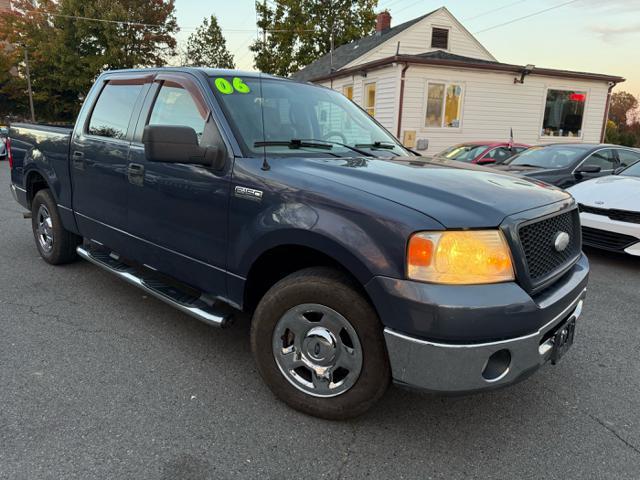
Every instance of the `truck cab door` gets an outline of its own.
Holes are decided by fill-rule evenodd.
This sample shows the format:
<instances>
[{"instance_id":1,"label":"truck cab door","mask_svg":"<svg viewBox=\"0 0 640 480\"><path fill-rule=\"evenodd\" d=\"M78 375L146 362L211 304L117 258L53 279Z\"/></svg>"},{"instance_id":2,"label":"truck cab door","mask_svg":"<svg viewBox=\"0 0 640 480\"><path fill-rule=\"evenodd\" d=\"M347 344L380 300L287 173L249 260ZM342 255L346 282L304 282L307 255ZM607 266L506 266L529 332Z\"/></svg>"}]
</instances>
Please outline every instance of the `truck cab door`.
<instances>
[{"instance_id":1,"label":"truck cab door","mask_svg":"<svg viewBox=\"0 0 640 480\"><path fill-rule=\"evenodd\" d=\"M227 215L231 182L232 160L225 151L225 165L218 169L205 165L150 161L146 156L142 136L146 125L185 126L195 129L200 146L224 145L211 110L208 106L200 86L191 75L176 73L157 75L143 106L130 152L127 186L128 196L128 231L136 238L134 258L142 263L206 292L222 295L226 294Z\"/></svg>"},{"instance_id":2,"label":"truck cab door","mask_svg":"<svg viewBox=\"0 0 640 480\"><path fill-rule=\"evenodd\" d=\"M135 123L132 119L141 106L145 90L149 88L149 80L144 77L128 78L108 77L99 87L95 96L88 100L98 97L89 108L84 109L78 120L70 146L70 167L73 189L73 207L80 232L84 236L98 241L124 255L127 244L125 232L127 227L127 179L126 174L130 145L130 140Z\"/></svg>"}]
</instances>

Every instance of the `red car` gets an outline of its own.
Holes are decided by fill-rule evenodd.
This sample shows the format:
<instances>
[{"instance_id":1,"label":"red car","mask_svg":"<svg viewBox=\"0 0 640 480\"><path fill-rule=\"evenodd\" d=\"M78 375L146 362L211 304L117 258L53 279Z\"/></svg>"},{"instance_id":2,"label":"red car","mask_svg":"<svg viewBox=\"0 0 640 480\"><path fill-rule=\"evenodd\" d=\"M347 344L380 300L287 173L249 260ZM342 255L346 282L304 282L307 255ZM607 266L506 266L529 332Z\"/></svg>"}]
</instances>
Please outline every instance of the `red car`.
<instances>
[{"instance_id":1,"label":"red car","mask_svg":"<svg viewBox=\"0 0 640 480\"><path fill-rule=\"evenodd\" d=\"M448 148L435 156L437 158L445 158L468 163L481 164L498 164L502 163L510 157L527 149L530 146L523 144L513 143L511 147L508 142L502 142L480 141L478 142L469 142L456 145Z\"/></svg>"}]
</instances>

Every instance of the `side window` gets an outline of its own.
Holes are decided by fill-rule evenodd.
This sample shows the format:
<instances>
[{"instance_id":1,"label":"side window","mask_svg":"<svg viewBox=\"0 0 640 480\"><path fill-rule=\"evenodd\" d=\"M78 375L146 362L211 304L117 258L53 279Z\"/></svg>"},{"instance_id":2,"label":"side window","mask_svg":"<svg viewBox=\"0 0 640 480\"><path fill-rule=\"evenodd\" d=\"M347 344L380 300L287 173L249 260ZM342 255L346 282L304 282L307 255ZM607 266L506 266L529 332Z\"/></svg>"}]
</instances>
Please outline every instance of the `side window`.
<instances>
[{"instance_id":1,"label":"side window","mask_svg":"<svg viewBox=\"0 0 640 480\"><path fill-rule=\"evenodd\" d=\"M499 163L509 158L513 154L506 148L502 147L498 147L490 151L484 158L490 158L494 160Z\"/></svg>"},{"instance_id":2,"label":"side window","mask_svg":"<svg viewBox=\"0 0 640 480\"><path fill-rule=\"evenodd\" d=\"M617 150L618 157L620 161L621 166L626 167L632 165L640 160L640 152L634 152L629 150L625 150L619 149L621 150Z\"/></svg>"},{"instance_id":3,"label":"side window","mask_svg":"<svg viewBox=\"0 0 640 480\"><path fill-rule=\"evenodd\" d=\"M103 89L94 107L87 129L88 134L104 137L120 139L126 138L128 125L137 99L143 87L143 84L136 85L128 84L108 83Z\"/></svg>"},{"instance_id":4,"label":"side window","mask_svg":"<svg viewBox=\"0 0 640 480\"><path fill-rule=\"evenodd\" d=\"M376 83L370 83L365 85L365 91L364 106L367 113L373 117L375 117L376 101Z\"/></svg>"},{"instance_id":5,"label":"side window","mask_svg":"<svg viewBox=\"0 0 640 480\"><path fill-rule=\"evenodd\" d=\"M601 171L610 171L614 169L616 164L615 158L614 151L610 149L601 150L592 154L591 156L586 159L583 165L588 166L597 166L601 168Z\"/></svg>"},{"instance_id":6,"label":"side window","mask_svg":"<svg viewBox=\"0 0 640 480\"><path fill-rule=\"evenodd\" d=\"M203 108L199 109L193 97L185 88L178 84L173 82L167 81L161 87L154 104L149 120L149 125L163 125L186 126L194 129L201 143L204 134L207 116Z\"/></svg>"}]
</instances>

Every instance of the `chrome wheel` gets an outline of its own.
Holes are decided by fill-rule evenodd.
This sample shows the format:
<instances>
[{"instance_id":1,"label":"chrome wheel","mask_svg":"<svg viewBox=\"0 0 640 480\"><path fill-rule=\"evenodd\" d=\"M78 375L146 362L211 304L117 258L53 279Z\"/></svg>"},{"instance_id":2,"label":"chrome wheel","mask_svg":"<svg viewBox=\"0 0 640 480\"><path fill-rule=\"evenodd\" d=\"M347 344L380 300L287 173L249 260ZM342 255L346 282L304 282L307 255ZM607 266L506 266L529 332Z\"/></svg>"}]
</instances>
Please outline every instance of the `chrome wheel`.
<instances>
[{"instance_id":1,"label":"chrome wheel","mask_svg":"<svg viewBox=\"0 0 640 480\"><path fill-rule=\"evenodd\" d=\"M51 216L46 206L43 203L39 208L36 219L37 229L36 231L37 239L42 249L45 253L49 253L53 250L54 240L54 236Z\"/></svg>"},{"instance_id":2,"label":"chrome wheel","mask_svg":"<svg viewBox=\"0 0 640 480\"><path fill-rule=\"evenodd\" d=\"M346 392L355 384L360 375L363 361L362 348L355 330L346 318L332 309L318 304L301 304L286 312L277 323L273 333L272 344L274 358L281 372L294 387L310 395L318 397L333 397Z\"/></svg>"}]
</instances>

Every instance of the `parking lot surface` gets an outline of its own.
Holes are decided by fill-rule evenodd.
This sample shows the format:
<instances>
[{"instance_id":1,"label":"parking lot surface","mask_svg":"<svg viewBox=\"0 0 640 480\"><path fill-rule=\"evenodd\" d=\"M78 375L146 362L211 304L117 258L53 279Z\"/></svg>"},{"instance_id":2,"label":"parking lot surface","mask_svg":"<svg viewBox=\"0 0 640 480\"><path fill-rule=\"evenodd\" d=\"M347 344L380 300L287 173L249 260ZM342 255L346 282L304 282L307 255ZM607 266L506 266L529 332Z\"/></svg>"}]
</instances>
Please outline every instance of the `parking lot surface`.
<instances>
[{"instance_id":1,"label":"parking lot surface","mask_svg":"<svg viewBox=\"0 0 640 480\"><path fill-rule=\"evenodd\" d=\"M576 332L576 343L557 366L547 365L527 381L506 389L467 397L437 397L392 387L382 401L361 418L347 422L329 422L299 414L276 400L259 378L249 349L249 319L241 316L233 328L219 331L193 320L84 261L62 267L50 267L36 254L29 221L22 218L23 209L10 198L8 162L0 162L0 479L80 478L193 479L254 478L461 478L598 478L639 479L640 469L640 259L588 250L592 271L587 302Z\"/></svg>"}]
</instances>

